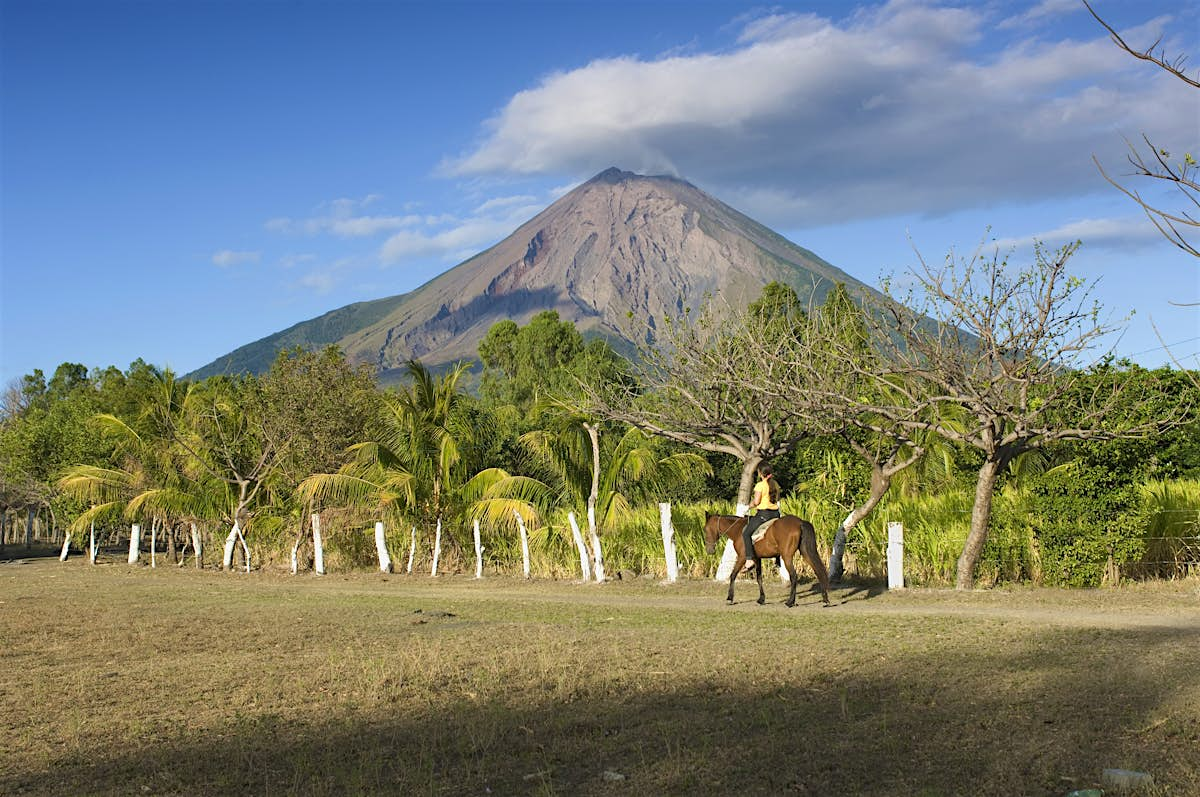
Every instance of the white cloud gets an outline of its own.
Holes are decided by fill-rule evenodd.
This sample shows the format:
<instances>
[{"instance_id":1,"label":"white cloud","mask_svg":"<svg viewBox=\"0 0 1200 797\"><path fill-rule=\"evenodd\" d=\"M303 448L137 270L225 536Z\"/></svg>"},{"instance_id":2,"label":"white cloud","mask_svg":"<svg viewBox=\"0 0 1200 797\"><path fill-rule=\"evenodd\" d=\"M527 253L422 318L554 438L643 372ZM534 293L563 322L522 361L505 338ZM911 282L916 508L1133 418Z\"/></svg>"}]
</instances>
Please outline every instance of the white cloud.
<instances>
[{"instance_id":1,"label":"white cloud","mask_svg":"<svg viewBox=\"0 0 1200 797\"><path fill-rule=\"evenodd\" d=\"M297 287L319 295L328 294L345 281L346 276L352 273L362 265L351 257L344 257L327 264L315 266L292 283L293 287ZM305 261L309 262L312 258L305 256Z\"/></svg>"},{"instance_id":2,"label":"white cloud","mask_svg":"<svg viewBox=\"0 0 1200 797\"><path fill-rule=\"evenodd\" d=\"M488 197L478 185L466 187L470 210L464 215L411 213L401 216L375 215L357 215L368 205L380 201L382 197L373 194L361 199L338 199L322 203L310 218L302 219L279 217L267 221L264 226L271 232L312 236L329 235L341 238L366 238L384 233L391 233L376 252L376 260L386 266L421 259L458 263L511 233L515 228L541 211L554 197L540 197L528 194L499 194ZM309 273L296 283L302 287L327 292L336 282L327 271ZM314 255L293 255L280 259L280 267L289 268L315 260ZM414 211L417 207L410 202L406 207ZM348 267L343 261L336 269Z\"/></svg>"},{"instance_id":3,"label":"white cloud","mask_svg":"<svg viewBox=\"0 0 1200 797\"><path fill-rule=\"evenodd\" d=\"M414 214L397 215L357 215L360 211L382 199L380 194L370 194L360 199L340 198L322 204L318 209L318 214L305 219L295 219L288 217L279 217L268 220L264 226L270 232L286 234L299 234L311 236L327 233L344 238L370 237L422 223L422 217Z\"/></svg>"},{"instance_id":4,"label":"white cloud","mask_svg":"<svg viewBox=\"0 0 1200 797\"><path fill-rule=\"evenodd\" d=\"M1089 218L1072 221L1051 229L1021 237L999 239L995 243L1001 250L1029 248L1037 240L1051 246L1058 246L1075 241L1081 241L1085 248L1098 248L1126 250L1157 246L1163 242L1161 234L1145 215L1113 218Z\"/></svg>"},{"instance_id":5,"label":"white cloud","mask_svg":"<svg viewBox=\"0 0 1200 797\"><path fill-rule=\"evenodd\" d=\"M506 208L511 208L515 206L526 206L536 202L536 198L529 195L517 195L515 196L498 197L487 200L475 209L475 214L485 214Z\"/></svg>"},{"instance_id":6,"label":"white cloud","mask_svg":"<svg viewBox=\"0 0 1200 797\"><path fill-rule=\"evenodd\" d=\"M506 237L518 226L541 211L546 203L531 196L501 197L486 201L478 206L474 215L466 219L431 218L426 229L401 231L390 237L380 249L380 261L389 265L412 259L435 257L445 262L456 262L472 255Z\"/></svg>"},{"instance_id":7,"label":"white cloud","mask_svg":"<svg viewBox=\"0 0 1200 797\"><path fill-rule=\"evenodd\" d=\"M329 293L335 286L338 283L333 274L326 272L311 272L301 277L298 283L300 286L322 295Z\"/></svg>"},{"instance_id":8,"label":"white cloud","mask_svg":"<svg viewBox=\"0 0 1200 797\"><path fill-rule=\"evenodd\" d=\"M722 52L674 55L651 61L630 56L596 60L576 70L554 73L513 97L487 125L481 145L441 166L449 174L475 176L515 174L587 176L609 166L684 176L765 223L792 228L910 212L939 213L971 207L1108 190L1091 161L1093 152L1105 163L1123 163L1122 135L1134 137L1144 130L1165 143L1194 142L1198 95L1167 75L1149 73L1114 47L1100 27L1086 41L1021 39L983 56L978 49L984 33L996 24L986 5L951 8L913 0L896 0L860 10L841 23L814 15L778 14L746 22L737 46ZM1030 10L1044 17L1065 9L1048 1ZM1154 20L1142 33L1165 29L1165 20Z\"/></svg>"},{"instance_id":9,"label":"white cloud","mask_svg":"<svg viewBox=\"0 0 1200 797\"><path fill-rule=\"evenodd\" d=\"M317 258L315 254L294 254L283 256L279 261L279 267L286 269L290 269L294 267L315 261Z\"/></svg>"},{"instance_id":10,"label":"white cloud","mask_svg":"<svg viewBox=\"0 0 1200 797\"><path fill-rule=\"evenodd\" d=\"M1023 13L1001 21L997 26L1001 29L1020 28L1043 23L1049 18L1058 17L1086 10L1079 0L1042 0L1034 6Z\"/></svg>"},{"instance_id":11,"label":"white cloud","mask_svg":"<svg viewBox=\"0 0 1200 797\"><path fill-rule=\"evenodd\" d=\"M259 252L255 251L244 251L220 250L212 255L211 262L221 268L228 268L243 264L247 264L258 263L261 257Z\"/></svg>"}]
</instances>

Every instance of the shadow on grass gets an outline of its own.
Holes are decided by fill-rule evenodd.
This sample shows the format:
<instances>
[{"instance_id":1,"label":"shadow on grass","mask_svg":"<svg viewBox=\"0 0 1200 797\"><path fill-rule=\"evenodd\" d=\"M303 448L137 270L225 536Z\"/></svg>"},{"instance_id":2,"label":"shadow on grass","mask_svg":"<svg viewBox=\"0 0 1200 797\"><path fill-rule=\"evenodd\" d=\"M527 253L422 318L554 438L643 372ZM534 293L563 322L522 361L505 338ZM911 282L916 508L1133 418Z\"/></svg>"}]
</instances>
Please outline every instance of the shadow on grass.
<instances>
[{"instance_id":1,"label":"shadow on grass","mask_svg":"<svg viewBox=\"0 0 1200 797\"><path fill-rule=\"evenodd\" d=\"M1200 629L1166 627L1140 630L1043 629L983 663L966 648L932 650L911 638L906 652L862 656L835 681L773 663L771 682L742 673L677 682L666 672L649 672L618 688L592 679L567 696L526 684L512 684L512 699L501 686L489 700L476 698L468 675L423 700L395 693L368 707L333 706L322 720L318 698L292 715L232 708L224 725L186 728L121 749L119 745L65 752L40 771L21 772L0 781L0 792L52 794L591 794L1056 795L1095 784L1103 767L1139 768L1153 773L1163 794L1200 794L1200 719L1181 705L1195 698Z\"/></svg>"},{"instance_id":2,"label":"shadow on grass","mask_svg":"<svg viewBox=\"0 0 1200 797\"><path fill-rule=\"evenodd\" d=\"M29 560L53 558L58 558L61 553L61 543L57 545L36 542L27 547L24 542L13 543L9 542L0 549L0 564L17 563L23 560Z\"/></svg>"},{"instance_id":3,"label":"shadow on grass","mask_svg":"<svg viewBox=\"0 0 1200 797\"><path fill-rule=\"evenodd\" d=\"M833 585L839 599L836 603L845 603L849 600L856 597L867 600L879 597L887 593L886 585L878 582L872 582L844 580ZM814 584L813 591L819 591L818 587Z\"/></svg>"}]
</instances>

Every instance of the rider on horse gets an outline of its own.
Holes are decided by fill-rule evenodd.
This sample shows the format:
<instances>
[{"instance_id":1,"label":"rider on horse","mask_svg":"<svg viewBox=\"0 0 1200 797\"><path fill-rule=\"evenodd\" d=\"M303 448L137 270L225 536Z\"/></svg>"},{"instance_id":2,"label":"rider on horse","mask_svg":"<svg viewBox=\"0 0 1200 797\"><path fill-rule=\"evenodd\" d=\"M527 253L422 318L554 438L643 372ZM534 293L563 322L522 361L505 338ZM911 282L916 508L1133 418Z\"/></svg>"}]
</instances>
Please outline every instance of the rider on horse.
<instances>
[{"instance_id":1,"label":"rider on horse","mask_svg":"<svg viewBox=\"0 0 1200 797\"><path fill-rule=\"evenodd\" d=\"M755 486L753 495L749 508L756 510L754 515L750 516L743 531L743 541L746 558L745 570L750 570L757 564L758 560L752 538L753 534L763 523L780 517L780 490L778 482L774 479L771 466L765 462L759 464L757 468L759 479Z\"/></svg>"}]
</instances>

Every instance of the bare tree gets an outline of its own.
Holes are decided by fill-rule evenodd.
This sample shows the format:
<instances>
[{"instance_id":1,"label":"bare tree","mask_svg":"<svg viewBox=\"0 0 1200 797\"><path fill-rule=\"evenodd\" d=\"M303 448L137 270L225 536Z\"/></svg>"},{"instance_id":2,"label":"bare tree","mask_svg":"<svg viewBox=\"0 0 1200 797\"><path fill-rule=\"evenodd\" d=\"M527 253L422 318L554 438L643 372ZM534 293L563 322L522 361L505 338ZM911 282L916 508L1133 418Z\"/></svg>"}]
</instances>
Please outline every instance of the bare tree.
<instances>
[{"instance_id":1,"label":"bare tree","mask_svg":"<svg viewBox=\"0 0 1200 797\"><path fill-rule=\"evenodd\" d=\"M870 346L870 332L863 312L844 285L839 283L827 296L822 307L810 307L805 323L778 330L751 324L737 332L751 342L756 358L776 362L781 366L770 374L771 380L756 382L754 390L779 397L804 426L824 434L836 434L870 469L868 494L850 510L837 529L829 561L830 580L839 581L843 572L842 560L849 533L876 508L890 489L893 478L920 460L927 450L910 430L870 411L856 400L871 394L891 395L891 388L862 375L873 371L876 358ZM858 364L856 368L846 367L849 359Z\"/></svg>"},{"instance_id":2,"label":"bare tree","mask_svg":"<svg viewBox=\"0 0 1200 797\"><path fill-rule=\"evenodd\" d=\"M865 314L875 352L874 358L840 357L848 377L875 386L873 390L845 391L843 397L857 426L884 435L929 433L976 448L981 454L970 532L958 561L957 588L972 588L975 570L988 536L991 504L998 478L1012 460L1021 453L1067 440L1096 440L1147 435L1179 422L1183 410L1164 401L1164 413L1154 416L1123 411L1144 401L1162 400L1165 391L1151 379L1131 379L1114 370L1098 374L1079 369L1102 360L1093 354L1118 327L1101 317L1101 308L1090 300L1091 286L1067 273L1067 264L1079 244L1072 244L1052 253L1036 246L1034 264L1017 270L997 253L987 256L980 251L960 263L952 252L942 267L932 267L922 258L913 275L916 284L902 303L891 296Z\"/></svg>"},{"instance_id":3,"label":"bare tree","mask_svg":"<svg viewBox=\"0 0 1200 797\"><path fill-rule=\"evenodd\" d=\"M781 362L755 357L750 341L738 331L755 322L755 310L736 309L709 300L693 320L690 313L662 323L655 333L655 343L639 347L637 381L585 386L583 403L591 416L627 423L647 432L707 451L732 455L743 463L736 502L744 505L750 501L756 467L765 459L785 453L812 432L790 408L791 398L755 389L754 385L779 381Z\"/></svg>"},{"instance_id":4,"label":"bare tree","mask_svg":"<svg viewBox=\"0 0 1200 797\"><path fill-rule=\"evenodd\" d=\"M1200 257L1200 250L1187 239L1200 225L1200 174L1197 161L1191 153L1184 153L1183 158L1173 158L1169 150L1155 144L1147 135L1143 134L1144 150L1126 138L1129 153L1126 158L1133 168L1132 175L1175 186L1181 195L1182 210L1167 211L1150 204L1136 188L1129 188L1110 176L1097 158L1093 157L1098 169L1107 181L1138 204L1165 238L1177 247L1195 257ZM1132 46L1093 9L1088 0L1082 0L1090 13L1109 33L1112 40L1119 48L1136 58L1153 64L1192 88L1200 88L1200 81L1185 73L1186 55L1170 58L1161 47L1161 37L1143 51Z\"/></svg>"}]
</instances>

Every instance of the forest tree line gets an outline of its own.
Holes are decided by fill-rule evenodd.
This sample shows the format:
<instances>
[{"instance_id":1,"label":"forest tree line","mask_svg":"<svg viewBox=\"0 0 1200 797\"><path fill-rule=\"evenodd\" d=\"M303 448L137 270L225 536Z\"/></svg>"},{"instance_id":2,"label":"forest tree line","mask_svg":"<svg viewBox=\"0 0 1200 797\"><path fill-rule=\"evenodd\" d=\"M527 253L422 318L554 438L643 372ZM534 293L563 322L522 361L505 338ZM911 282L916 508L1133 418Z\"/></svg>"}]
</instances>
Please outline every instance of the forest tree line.
<instances>
[{"instance_id":1,"label":"forest tree line","mask_svg":"<svg viewBox=\"0 0 1200 797\"><path fill-rule=\"evenodd\" d=\"M518 527L528 528L538 573L572 574L572 527L577 519L602 541L610 568L649 573L656 569L657 503L674 503L685 572L708 576L716 566L697 539L704 511L734 512L747 502L754 467L769 459L786 491L784 509L813 519L838 576L848 554L859 576L880 576L882 522L904 519L918 582L964 586L1006 580L1078 585L1099 583L1121 564L1171 576L1190 566L1200 497L1200 435L1197 372L1088 358L1112 327L1068 269L1071 246L1017 269L998 256L924 265L905 295L853 296L837 285L819 306L803 306L793 289L773 282L746 308L724 306L719 299L628 335L647 342L628 358L547 310L524 324L497 322L479 344L478 362L431 369L413 360L401 382L381 389L371 368L350 364L338 349L283 351L265 375L218 376L194 383L138 359L124 370L63 363L48 379L38 370L6 389L0 421L0 508L9 545L36 514L85 545L96 527L110 543L138 522L182 561L185 548L218 547L222 567L283 562L289 550L311 550L312 517L319 517L337 567L363 566L374 558L369 531L379 521L393 552L442 557L446 569L470 569L473 524L482 526L490 568L516 573Z\"/></svg>"}]
</instances>

